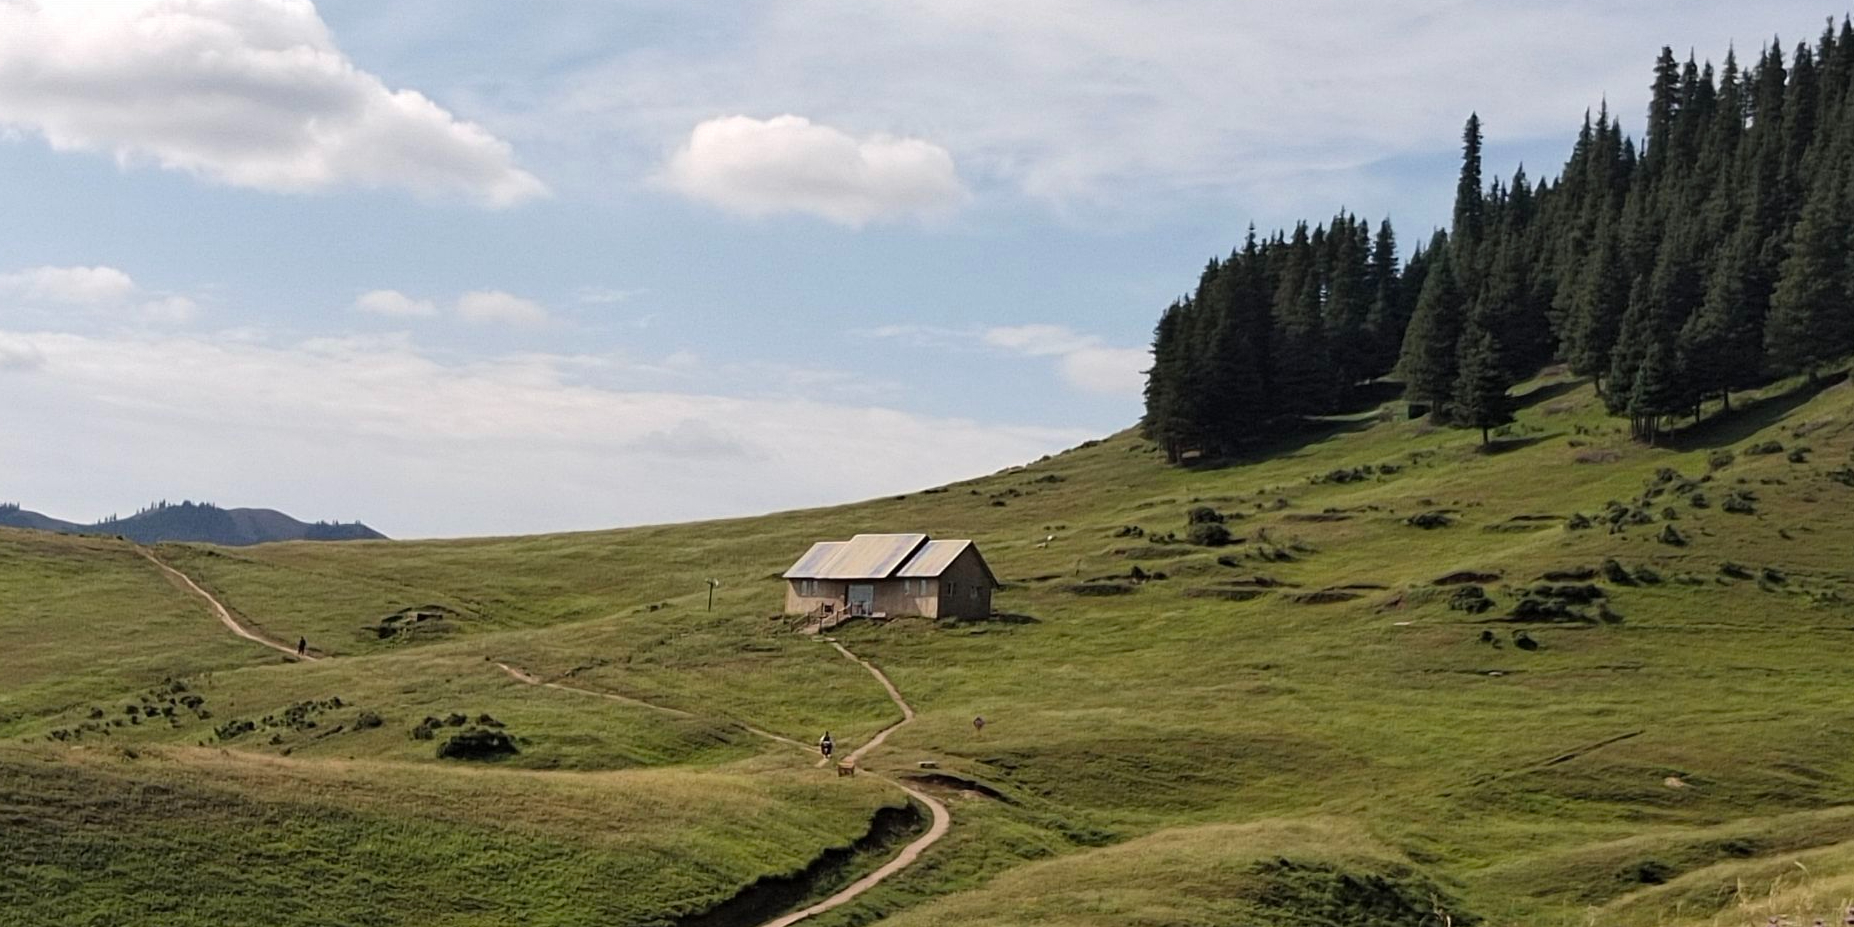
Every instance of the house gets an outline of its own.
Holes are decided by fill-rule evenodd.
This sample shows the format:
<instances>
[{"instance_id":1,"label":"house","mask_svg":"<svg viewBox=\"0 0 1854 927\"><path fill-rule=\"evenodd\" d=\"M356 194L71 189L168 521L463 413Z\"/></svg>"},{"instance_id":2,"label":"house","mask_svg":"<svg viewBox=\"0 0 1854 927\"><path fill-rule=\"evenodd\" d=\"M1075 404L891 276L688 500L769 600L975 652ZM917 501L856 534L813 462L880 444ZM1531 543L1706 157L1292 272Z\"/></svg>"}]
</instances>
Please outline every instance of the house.
<instances>
[{"instance_id":1,"label":"house","mask_svg":"<svg viewBox=\"0 0 1854 927\"><path fill-rule=\"evenodd\" d=\"M969 540L933 540L924 534L860 534L847 541L816 542L783 576L788 582L785 612L789 614L951 617L987 618L991 612L991 596L1000 585L974 543Z\"/></svg>"}]
</instances>

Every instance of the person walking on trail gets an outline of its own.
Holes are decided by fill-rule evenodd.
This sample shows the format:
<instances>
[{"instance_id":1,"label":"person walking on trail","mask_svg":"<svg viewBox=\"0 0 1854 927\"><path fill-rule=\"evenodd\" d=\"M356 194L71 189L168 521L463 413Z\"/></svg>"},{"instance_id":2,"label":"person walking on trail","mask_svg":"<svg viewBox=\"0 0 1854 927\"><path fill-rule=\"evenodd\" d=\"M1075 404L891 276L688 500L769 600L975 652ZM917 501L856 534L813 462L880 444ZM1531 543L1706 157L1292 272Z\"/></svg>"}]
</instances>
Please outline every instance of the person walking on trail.
<instances>
[{"instance_id":1,"label":"person walking on trail","mask_svg":"<svg viewBox=\"0 0 1854 927\"><path fill-rule=\"evenodd\" d=\"M828 760L831 758L834 750L834 743L830 734L827 730L820 739L818 745L821 754L824 760Z\"/></svg>"},{"instance_id":2,"label":"person walking on trail","mask_svg":"<svg viewBox=\"0 0 1854 927\"><path fill-rule=\"evenodd\" d=\"M306 656L306 637L299 637L299 639L296 650L297 655L300 657Z\"/></svg>"}]
</instances>

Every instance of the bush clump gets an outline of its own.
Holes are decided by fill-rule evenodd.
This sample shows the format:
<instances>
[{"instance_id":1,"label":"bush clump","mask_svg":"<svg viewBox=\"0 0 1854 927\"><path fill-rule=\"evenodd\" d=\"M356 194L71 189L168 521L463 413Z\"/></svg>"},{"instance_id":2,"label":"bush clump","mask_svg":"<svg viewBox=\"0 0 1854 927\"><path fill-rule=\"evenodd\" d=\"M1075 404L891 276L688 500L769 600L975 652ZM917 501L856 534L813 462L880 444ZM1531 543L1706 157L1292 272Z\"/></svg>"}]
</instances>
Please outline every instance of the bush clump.
<instances>
[{"instance_id":1,"label":"bush clump","mask_svg":"<svg viewBox=\"0 0 1854 927\"><path fill-rule=\"evenodd\" d=\"M1229 545L1233 541L1233 536L1228 527L1219 522L1207 522L1203 523L1194 523L1187 532L1187 540L1194 545L1209 547L1220 547Z\"/></svg>"},{"instance_id":2,"label":"bush clump","mask_svg":"<svg viewBox=\"0 0 1854 927\"><path fill-rule=\"evenodd\" d=\"M354 729L363 730L381 727L384 723L383 719L376 713L371 711L362 711L354 721Z\"/></svg>"},{"instance_id":3,"label":"bush clump","mask_svg":"<svg viewBox=\"0 0 1854 927\"><path fill-rule=\"evenodd\" d=\"M1780 442L1773 440L1768 440L1748 446L1743 453L1749 456L1762 456L1783 453L1784 447Z\"/></svg>"},{"instance_id":4,"label":"bush clump","mask_svg":"<svg viewBox=\"0 0 1854 927\"><path fill-rule=\"evenodd\" d=\"M512 737L505 732L473 728L453 735L437 748L437 755L439 759L493 760L517 754L518 750Z\"/></svg>"},{"instance_id":5,"label":"bush clump","mask_svg":"<svg viewBox=\"0 0 1854 927\"><path fill-rule=\"evenodd\" d=\"M1187 511L1187 525L1214 524L1221 524L1225 522L1225 516L1210 506L1199 505L1191 508Z\"/></svg>"},{"instance_id":6,"label":"bush clump","mask_svg":"<svg viewBox=\"0 0 1854 927\"><path fill-rule=\"evenodd\" d=\"M1755 514L1757 497L1749 491L1740 490L1730 493L1722 502L1720 507L1723 511L1734 514Z\"/></svg>"},{"instance_id":7,"label":"bush clump","mask_svg":"<svg viewBox=\"0 0 1854 927\"><path fill-rule=\"evenodd\" d=\"M1481 614L1493 608L1495 604L1486 594L1483 588L1477 585L1464 585L1456 588L1450 597L1447 606L1450 610L1466 612L1470 614Z\"/></svg>"},{"instance_id":8,"label":"bush clump","mask_svg":"<svg viewBox=\"0 0 1854 927\"><path fill-rule=\"evenodd\" d=\"M1405 523L1410 526L1426 530L1441 528L1452 526L1455 522L1454 518L1445 512L1437 511L1431 511L1413 515L1405 519Z\"/></svg>"}]
</instances>

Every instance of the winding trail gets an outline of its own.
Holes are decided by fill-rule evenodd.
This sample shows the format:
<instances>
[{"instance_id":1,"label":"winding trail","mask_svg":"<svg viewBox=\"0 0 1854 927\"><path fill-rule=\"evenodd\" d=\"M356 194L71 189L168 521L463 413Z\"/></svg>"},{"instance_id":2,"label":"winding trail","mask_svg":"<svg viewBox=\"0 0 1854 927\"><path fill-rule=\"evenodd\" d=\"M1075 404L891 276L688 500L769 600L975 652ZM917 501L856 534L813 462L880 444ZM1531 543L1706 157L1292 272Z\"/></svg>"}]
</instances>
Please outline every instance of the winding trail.
<instances>
[{"instance_id":1,"label":"winding trail","mask_svg":"<svg viewBox=\"0 0 1854 927\"><path fill-rule=\"evenodd\" d=\"M922 852L940 840L950 830L951 816L945 805L934 797L891 778L879 776L882 780L900 789L929 808L933 820L927 832L906 846L894 859L833 895L811 906L767 922L761 927L787 927L846 904L915 863ZM858 656L833 639L823 639L846 658L861 665L880 683L903 714L903 719L883 729L846 758L854 762L887 739L889 734L915 720L916 714L895 685L879 668Z\"/></svg>"},{"instance_id":2,"label":"winding trail","mask_svg":"<svg viewBox=\"0 0 1854 927\"><path fill-rule=\"evenodd\" d=\"M298 654L294 648L264 636L240 624L225 605L183 572L165 563L148 548L138 546L137 551L163 572L206 603L224 626L237 636L277 651L294 660L312 662L321 658L312 655Z\"/></svg>"},{"instance_id":3,"label":"winding trail","mask_svg":"<svg viewBox=\"0 0 1854 927\"><path fill-rule=\"evenodd\" d=\"M904 847L894 859L822 901L766 922L762 927L787 927L847 904L888 879L913 865L922 853L943 838L950 830L951 816L943 801L890 777L877 775L878 779L902 791L928 808L932 819L928 831ZM222 624L236 636L284 654L294 660L313 662L322 658L297 652L292 647L269 638L241 624L222 602L184 573L164 562L148 548L137 546L138 553L209 606ZM862 666L879 682L902 713L902 719L882 729L845 758L859 764L862 757L883 743L890 734L915 720L916 712L885 673L835 640L822 638L844 657ZM493 664L515 680L524 684L583 694L683 718L698 717L689 712L622 695L546 681L515 666L498 661ZM740 729L761 738L803 750L814 749L794 739L738 722L732 722Z\"/></svg>"}]
</instances>

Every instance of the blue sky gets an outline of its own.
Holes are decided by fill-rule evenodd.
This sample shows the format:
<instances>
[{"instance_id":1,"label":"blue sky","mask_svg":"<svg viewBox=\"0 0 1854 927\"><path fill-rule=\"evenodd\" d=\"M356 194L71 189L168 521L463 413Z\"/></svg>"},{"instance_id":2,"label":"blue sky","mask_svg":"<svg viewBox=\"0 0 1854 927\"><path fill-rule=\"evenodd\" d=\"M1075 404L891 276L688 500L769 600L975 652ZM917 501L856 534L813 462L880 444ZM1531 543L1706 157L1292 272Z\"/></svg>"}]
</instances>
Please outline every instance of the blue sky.
<instances>
[{"instance_id":1,"label":"blue sky","mask_svg":"<svg viewBox=\"0 0 1854 927\"><path fill-rule=\"evenodd\" d=\"M1487 122L1489 172L1555 172L1584 109L1605 99L1636 126L1659 45L1718 59L1733 41L1745 59L1774 34L1811 41L1832 9L1796 2L1526 2L1298 3L898 0L881 4L558 0L0 0L0 496L67 518L94 518L162 497L275 506L307 518L363 519L396 536L537 532L758 512L905 491L1023 461L1126 426L1136 418L1143 349L1157 312L1244 231L1350 211L1393 218L1407 247L1447 218L1461 121L1474 110Z\"/></svg>"}]
</instances>

